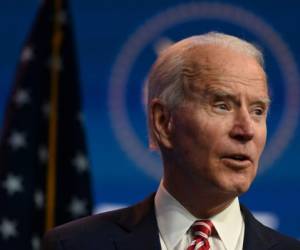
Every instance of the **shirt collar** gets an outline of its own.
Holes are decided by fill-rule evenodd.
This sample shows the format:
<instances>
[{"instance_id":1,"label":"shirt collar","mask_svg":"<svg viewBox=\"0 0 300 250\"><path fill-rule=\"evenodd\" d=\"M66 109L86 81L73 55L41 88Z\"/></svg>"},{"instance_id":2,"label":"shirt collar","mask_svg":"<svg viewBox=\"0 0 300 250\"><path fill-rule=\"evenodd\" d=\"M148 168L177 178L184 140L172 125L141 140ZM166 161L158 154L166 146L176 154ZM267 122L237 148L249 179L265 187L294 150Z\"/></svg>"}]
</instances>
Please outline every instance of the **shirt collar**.
<instances>
[{"instance_id":1,"label":"shirt collar","mask_svg":"<svg viewBox=\"0 0 300 250\"><path fill-rule=\"evenodd\" d=\"M192 224L197 218L191 214L166 190L161 182L155 197L155 208L157 221L159 230L162 238L168 249L173 249L177 245L184 235L188 230Z\"/></svg>"},{"instance_id":2,"label":"shirt collar","mask_svg":"<svg viewBox=\"0 0 300 250\"><path fill-rule=\"evenodd\" d=\"M162 238L168 249L173 249L179 242L186 233L195 220L199 219L194 216L186 209L166 190L161 182L155 197L155 208L158 227ZM227 249L234 249L237 243L244 222L241 213L238 198L235 198L233 202L224 210L220 213L210 218L216 229L220 238Z\"/></svg>"},{"instance_id":3,"label":"shirt collar","mask_svg":"<svg viewBox=\"0 0 300 250\"><path fill-rule=\"evenodd\" d=\"M233 201L226 209L210 218L220 238L224 244L227 250L228 249L235 249L239 239L244 223L239 203L237 196Z\"/></svg>"}]
</instances>

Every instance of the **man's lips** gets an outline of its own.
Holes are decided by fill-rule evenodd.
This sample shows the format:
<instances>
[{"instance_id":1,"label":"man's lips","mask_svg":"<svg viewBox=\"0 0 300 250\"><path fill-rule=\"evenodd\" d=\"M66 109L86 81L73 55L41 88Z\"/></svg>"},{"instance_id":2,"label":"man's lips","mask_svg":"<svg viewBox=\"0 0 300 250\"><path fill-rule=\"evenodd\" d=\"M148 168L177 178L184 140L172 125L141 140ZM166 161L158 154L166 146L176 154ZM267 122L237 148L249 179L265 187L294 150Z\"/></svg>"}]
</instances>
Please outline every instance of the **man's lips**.
<instances>
[{"instance_id":1,"label":"man's lips","mask_svg":"<svg viewBox=\"0 0 300 250\"><path fill-rule=\"evenodd\" d=\"M222 161L223 161L228 165L235 167L241 167L243 168L249 166L253 161L251 157L247 154L239 153L234 153L230 154L227 154L221 157Z\"/></svg>"},{"instance_id":2,"label":"man's lips","mask_svg":"<svg viewBox=\"0 0 300 250\"><path fill-rule=\"evenodd\" d=\"M252 161L250 156L246 154L238 153L234 153L232 154L228 154L223 156L222 158L224 158L240 161Z\"/></svg>"}]
</instances>

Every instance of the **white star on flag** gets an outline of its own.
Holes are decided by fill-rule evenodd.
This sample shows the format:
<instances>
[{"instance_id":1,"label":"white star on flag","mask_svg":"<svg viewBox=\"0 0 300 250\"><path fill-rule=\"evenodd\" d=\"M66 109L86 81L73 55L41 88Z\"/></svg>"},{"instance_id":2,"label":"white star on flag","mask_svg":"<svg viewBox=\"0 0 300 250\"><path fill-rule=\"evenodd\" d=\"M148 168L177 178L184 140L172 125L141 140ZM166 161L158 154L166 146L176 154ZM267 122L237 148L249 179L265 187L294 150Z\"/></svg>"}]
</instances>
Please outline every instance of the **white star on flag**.
<instances>
[{"instance_id":1,"label":"white star on flag","mask_svg":"<svg viewBox=\"0 0 300 250\"><path fill-rule=\"evenodd\" d=\"M2 184L2 187L6 189L9 195L13 195L18 192L22 192L23 190L22 182L22 178L11 174L8 174L5 180Z\"/></svg>"},{"instance_id":2,"label":"white star on flag","mask_svg":"<svg viewBox=\"0 0 300 250\"><path fill-rule=\"evenodd\" d=\"M34 57L34 55L32 47L31 47L27 46L29 47L25 47L22 52L21 56L21 60L22 62L26 62L32 60Z\"/></svg>"},{"instance_id":3,"label":"white star on flag","mask_svg":"<svg viewBox=\"0 0 300 250\"><path fill-rule=\"evenodd\" d=\"M71 214L73 218L75 218L86 214L87 213L86 204L87 206L86 201L79 199L75 197L76 198L73 198L69 206L69 211Z\"/></svg>"},{"instance_id":4,"label":"white star on flag","mask_svg":"<svg viewBox=\"0 0 300 250\"><path fill-rule=\"evenodd\" d=\"M48 158L48 148L47 150L46 146L40 146L38 150L38 156L41 163L43 163L43 164L47 162Z\"/></svg>"},{"instance_id":5,"label":"white star on flag","mask_svg":"<svg viewBox=\"0 0 300 250\"><path fill-rule=\"evenodd\" d=\"M47 103L43 104L42 108L42 112L45 116L47 119L49 117L51 109L50 104L48 101Z\"/></svg>"},{"instance_id":6,"label":"white star on flag","mask_svg":"<svg viewBox=\"0 0 300 250\"><path fill-rule=\"evenodd\" d=\"M40 238L36 235L35 234L32 238L31 242L32 246L32 249L35 250L39 250L41 245L41 243Z\"/></svg>"},{"instance_id":7,"label":"white star on flag","mask_svg":"<svg viewBox=\"0 0 300 250\"><path fill-rule=\"evenodd\" d=\"M50 58L49 62L49 66L50 66L59 71L61 71L63 67L61 58L58 56Z\"/></svg>"},{"instance_id":8,"label":"white star on flag","mask_svg":"<svg viewBox=\"0 0 300 250\"><path fill-rule=\"evenodd\" d=\"M17 150L21 148L25 148L27 144L25 136L25 134L21 132L15 131L14 131L9 138L8 141L13 150Z\"/></svg>"},{"instance_id":9,"label":"white star on flag","mask_svg":"<svg viewBox=\"0 0 300 250\"><path fill-rule=\"evenodd\" d=\"M0 225L0 231L3 239L6 240L10 238L11 237L16 237L18 233L17 234L16 226L17 228L17 223L15 221L11 221L5 218L1 220L2 221Z\"/></svg>"},{"instance_id":10,"label":"white star on flag","mask_svg":"<svg viewBox=\"0 0 300 250\"><path fill-rule=\"evenodd\" d=\"M89 163L85 155L81 153L77 153L77 155L73 158L72 163L73 167L74 165L75 167L79 173L81 173L87 170L89 166Z\"/></svg>"},{"instance_id":11,"label":"white star on flag","mask_svg":"<svg viewBox=\"0 0 300 250\"><path fill-rule=\"evenodd\" d=\"M34 195L34 200L35 204L37 207L38 208L42 208L44 205L44 195L42 191L41 190L37 190Z\"/></svg>"},{"instance_id":12,"label":"white star on flag","mask_svg":"<svg viewBox=\"0 0 300 250\"><path fill-rule=\"evenodd\" d=\"M67 17L65 11L60 11L57 15L57 19L61 24L65 24L67 20Z\"/></svg>"},{"instance_id":13,"label":"white star on flag","mask_svg":"<svg viewBox=\"0 0 300 250\"><path fill-rule=\"evenodd\" d=\"M27 91L23 89L18 89L20 90L17 90L15 95L14 98L15 103L20 107L21 107L26 104L30 103L30 97L28 91Z\"/></svg>"}]
</instances>

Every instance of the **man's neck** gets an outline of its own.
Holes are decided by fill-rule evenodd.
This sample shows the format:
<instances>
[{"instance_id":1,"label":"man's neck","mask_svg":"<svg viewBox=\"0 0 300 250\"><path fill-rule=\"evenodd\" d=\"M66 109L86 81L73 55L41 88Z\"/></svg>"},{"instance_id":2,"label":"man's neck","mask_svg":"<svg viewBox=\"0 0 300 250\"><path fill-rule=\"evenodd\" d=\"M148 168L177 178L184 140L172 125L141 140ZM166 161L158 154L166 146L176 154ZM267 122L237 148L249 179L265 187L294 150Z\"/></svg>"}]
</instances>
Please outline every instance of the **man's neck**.
<instances>
[{"instance_id":1,"label":"man's neck","mask_svg":"<svg viewBox=\"0 0 300 250\"><path fill-rule=\"evenodd\" d=\"M219 213L228 207L232 202L236 196L229 194L219 192L213 189L209 190L204 190L199 186L195 186L190 183L186 185L179 185L178 183L174 184L167 179L163 179L163 184L166 190L187 209L193 215L198 218L208 218L213 216Z\"/></svg>"}]
</instances>

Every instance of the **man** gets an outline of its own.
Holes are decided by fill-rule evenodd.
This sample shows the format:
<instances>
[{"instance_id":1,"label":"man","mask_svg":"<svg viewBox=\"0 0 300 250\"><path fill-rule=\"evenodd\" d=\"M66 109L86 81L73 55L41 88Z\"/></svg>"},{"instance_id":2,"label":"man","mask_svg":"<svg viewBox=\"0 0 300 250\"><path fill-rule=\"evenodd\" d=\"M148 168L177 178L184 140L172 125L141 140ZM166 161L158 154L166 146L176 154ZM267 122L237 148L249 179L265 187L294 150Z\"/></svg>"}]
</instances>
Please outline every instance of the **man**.
<instances>
[{"instance_id":1,"label":"man","mask_svg":"<svg viewBox=\"0 0 300 250\"><path fill-rule=\"evenodd\" d=\"M161 53L150 72L148 87L148 116L151 146L160 150L164 169L162 181L156 194L135 206L103 214L93 216L58 227L47 234L44 241L44 250L51 250L142 249L173 249L177 250L182 249L254 250L261 249L292 250L300 249L300 243L260 224L244 206L240 205L237 197L248 190L256 174L260 157L266 141L266 120L270 101L268 93L267 78L263 68L263 56L252 44L232 36L213 32L206 34L185 39L171 46Z\"/></svg>"}]
</instances>

